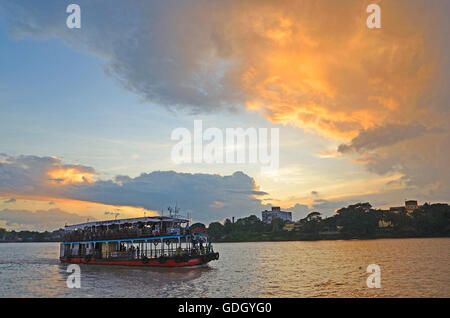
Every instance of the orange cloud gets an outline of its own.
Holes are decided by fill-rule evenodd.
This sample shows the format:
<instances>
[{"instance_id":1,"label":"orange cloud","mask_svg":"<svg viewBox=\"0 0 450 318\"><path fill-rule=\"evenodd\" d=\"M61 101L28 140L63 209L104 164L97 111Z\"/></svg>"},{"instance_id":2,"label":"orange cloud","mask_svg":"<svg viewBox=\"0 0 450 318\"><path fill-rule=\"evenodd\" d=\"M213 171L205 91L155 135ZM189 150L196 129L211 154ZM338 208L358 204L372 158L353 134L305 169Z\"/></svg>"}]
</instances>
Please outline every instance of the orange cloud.
<instances>
[{"instance_id":1,"label":"orange cloud","mask_svg":"<svg viewBox=\"0 0 450 318\"><path fill-rule=\"evenodd\" d=\"M250 4L236 5L239 9L231 10L225 28L228 32L224 39L240 62L232 74L243 91L247 108L263 112L273 122L291 124L328 137L340 139L351 139L358 135L358 131L393 123L409 123L425 116L431 116L429 109L425 110L418 107L419 99L434 71L435 65L430 49L425 40L425 23L425 19L415 19L419 11L408 7L408 3L395 4L382 2L383 22L381 30L371 30L366 27L365 2L357 1L334 2L326 1L313 2L309 1L258 2L258 6L249 8Z\"/></svg>"},{"instance_id":2,"label":"orange cloud","mask_svg":"<svg viewBox=\"0 0 450 318\"><path fill-rule=\"evenodd\" d=\"M23 33L35 35L45 33L61 37L69 45L87 49L90 53L109 58L106 69L109 74L117 77L126 88L142 96L144 100L174 108L190 107L199 112L222 108L235 110L245 104L250 109L259 111L271 121L293 125L331 138L348 140L357 136L359 131L392 124L407 124L417 121L431 123L442 118L429 100L424 99L424 92L444 63L437 61L445 49L448 5L445 1L402 0L390 1L347 0L343 1L315 0L240 0L236 1L209 1L179 2L176 6L155 5L151 2L129 12L136 24L135 31L130 38L127 24L105 25L103 19L93 19L88 22L96 31L76 40L68 35L65 29L51 19L38 20L47 14L36 14L34 10L40 10L26 4L17 4L28 8L29 16L19 19L17 28ZM375 1L381 5L381 29L370 29L366 26L367 6ZM91 11L102 10L101 6L93 6ZM122 9L130 9L128 5L120 3Z\"/></svg>"},{"instance_id":3,"label":"orange cloud","mask_svg":"<svg viewBox=\"0 0 450 318\"><path fill-rule=\"evenodd\" d=\"M68 168L66 169L62 168L55 170L49 171L48 174L51 180L62 184L77 183L82 183L84 182L91 183L95 181L91 178L96 174L85 171L78 170L77 168Z\"/></svg>"}]
</instances>

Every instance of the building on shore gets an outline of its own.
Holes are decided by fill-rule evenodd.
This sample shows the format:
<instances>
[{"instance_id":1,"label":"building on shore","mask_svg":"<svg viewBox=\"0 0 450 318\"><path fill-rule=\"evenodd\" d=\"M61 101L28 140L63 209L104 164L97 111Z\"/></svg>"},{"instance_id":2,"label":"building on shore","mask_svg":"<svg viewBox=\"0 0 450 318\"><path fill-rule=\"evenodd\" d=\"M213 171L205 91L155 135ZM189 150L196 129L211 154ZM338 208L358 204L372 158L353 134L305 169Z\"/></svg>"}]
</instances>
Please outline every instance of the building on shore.
<instances>
[{"instance_id":1,"label":"building on shore","mask_svg":"<svg viewBox=\"0 0 450 318\"><path fill-rule=\"evenodd\" d=\"M286 222L283 228L283 230L288 231L289 231L289 232L294 230L295 228L295 223L293 222Z\"/></svg>"},{"instance_id":2,"label":"building on shore","mask_svg":"<svg viewBox=\"0 0 450 318\"><path fill-rule=\"evenodd\" d=\"M412 212L420 207L418 204L417 200L406 200L405 202L405 206L395 207L390 207L390 211L393 212L402 212L406 211L408 213L412 213Z\"/></svg>"},{"instance_id":3,"label":"building on shore","mask_svg":"<svg viewBox=\"0 0 450 318\"><path fill-rule=\"evenodd\" d=\"M292 213L290 212L285 211L281 211L280 207L272 207L271 211L266 210L262 212L262 221L268 224L270 224L274 218L278 218L284 221L288 221L291 222L292 220Z\"/></svg>"},{"instance_id":4,"label":"building on shore","mask_svg":"<svg viewBox=\"0 0 450 318\"><path fill-rule=\"evenodd\" d=\"M417 200L409 200L405 201L405 207L407 212L410 213L419 208L419 206Z\"/></svg>"},{"instance_id":5,"label":"building on shore","mask_svg":"<svg viewBox=\"0 0 450 318\"><path fill-rule=\"evenodd\" d=\"M389 211L392 212L400 213L401 212L405 212L406 210L404 206L400 206L398 207L390 207Z\"/></svg>"}]
</instances>

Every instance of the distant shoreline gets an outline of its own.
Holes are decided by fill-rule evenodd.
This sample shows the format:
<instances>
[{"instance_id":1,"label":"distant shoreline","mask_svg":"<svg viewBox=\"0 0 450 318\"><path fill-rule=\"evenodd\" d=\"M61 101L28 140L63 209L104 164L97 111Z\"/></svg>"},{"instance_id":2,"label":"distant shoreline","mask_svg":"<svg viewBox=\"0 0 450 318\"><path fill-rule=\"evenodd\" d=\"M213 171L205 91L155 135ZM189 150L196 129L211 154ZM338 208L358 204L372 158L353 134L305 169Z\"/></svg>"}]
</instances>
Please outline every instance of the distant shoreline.
<instances>
[{"instance_id":1,"label":"distant shoreline","mask_svg":"<svg viewBox=\"0 0 450 318\"><path fill-rule=\"evenodd\" d=\"M270 242L302 242L325 241L363 241L367 240L390 239L410 239L417 238L415 239L436 238L450 238L450 236L393 236L382 236L376 235L378 236L354 237L351 238L342 236L340 237L336 236L330 237L325 237L305 239L296 239L282 238L278 239L258 240L215 240L211 243L247 243ZM0 241L0 243L59 243L62 241L41 241L38 240L34 241Z\"/></svg>"},{"instance_id":2,"label":"distant shoreline","mask_svg":"<svg viewBox=\"0 0 450 318\"><path fill-rule=\"evenodd\" d=\"M288 239L254 240L216 240L212 243L230 243L263 242L302 242L325 241L363 241L367 240L388 239L410 239L415 238L419 239L432 238L450 238L450 236L444 236L441 235L437 236L371 236L354 238L338 237L328 237L309 239Z\"/></svg>"},{"instance_id":3,"label":"distant shoreline","mask_svg":"<svg viewBox=\"0 0 450 318\"><path fill-rule=\"evenodd\" d=\"M322 218L319 212L311 212L306 217L295 222L283 220L277 217L273 218L270 223L264 222L255 215L251 215L234 221L227 218L222 222L211 222L208 226L198 222L189 226L188 233L207 233L210 242L262 242L297 241L346 240L365 240L407 238L437 238L450 237L450 208L449 204L435 203L431 204L426 203L409 213L405 210L397 211L372 209L370 202L353 204L340 209L331 217ZM0 242L61 242L65 235L65 229L60 229L52 232L20 231L10 231L0 228Z\"/></svg>"}]
</instances>

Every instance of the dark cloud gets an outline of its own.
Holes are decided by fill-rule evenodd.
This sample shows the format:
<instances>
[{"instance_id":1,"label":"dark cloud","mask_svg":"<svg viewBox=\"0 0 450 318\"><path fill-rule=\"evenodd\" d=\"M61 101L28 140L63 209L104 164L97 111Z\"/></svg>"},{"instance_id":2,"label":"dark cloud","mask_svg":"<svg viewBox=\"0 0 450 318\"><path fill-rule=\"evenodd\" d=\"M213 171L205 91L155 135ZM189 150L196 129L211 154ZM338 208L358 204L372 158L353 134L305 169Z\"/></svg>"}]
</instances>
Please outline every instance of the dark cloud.
<instances>
[{"instance_id":1,"label":"dark cloud","mask_svg":"<svg viewBox=\"0 0 450 318\"><path fill-rule=\"evenodd\" d=\"M259 197L267 194L258 190L254 179L241 172L236 172L229 176L222 176L215 174L202 174L180 173L172 171L157 171L149 173L144 173L134 178L127 176L118 176L112 180L85 181L56 183L48 178L48 174L52 174L52 169L61 170L72 170L76 168L79 173L94 173L94 169L86 166L63 164L60 159L49 157L21 156L8 158L0 163L0 194L13 193L25 195L66 198L112 205L120 205L138 207L159 211L169 205L178 204L185 212L189 211L191 216L197 220L202 221L221 220L231 215L238 217L260 212L262 207Z\"/></svg>"},{"instance_id":2,"label":"dark cloud","mask_svg":"<svg viewBox=\"0 0 450 318\"><path fill-rule=\"evenodd\" d=\"M338 152L344 153L357 152L363 152L373 150L382 147L394 145L399 142L409 139L413 139L417 137L421 136L427 132L427 128L422 125L417 123L406 125L389 125L361 131L357 137L353 138L349 144L341 144L338 148Z\"/></svg>"},{"instance_id":3,"label":"dark cloud","mask_svg":"<svg viewBox=\"0 0 450 318\"><path fill-rule=\"evenodd\" d=\"M256 185L253 179L241 172L236 172L230 176L225 176L205 174L178 173L173 171L158 171L150 173L144 173L135 178L125 177L120 177L120 183L109 181L98 181L94 183L70 187L64 193L64 197L87 201L98 202L106 204L136 206L158 211L166 207L177 203L184 211L188 211L197 220L202 221L221 220L231 215L238 217L248 215L253 212L261 210L261 202L253 196L258 195L264 195L264 192L254 191Z\"/></svg>"},{"instance_id":4,"label":"dark cloud","mask_svg":"<svg viewBox=\"0 0 450 318\"><path fill-rule=\"evenodd\" d=\"M58 188L54 185L58 185L66 179L60 177L56 183L52 176L51 172L66 171L70 170L76 173L90 175L97 174L93 168L81 165L67 164L63 164L60 158L50 157L26 156L22 155L17 157L7 156L0 162L0 194L16 193L27 194L33 194L38 195L43 194L58 193ZM85 180L81 179L82 182L88 182Z\"/></svg>"},{"instance_id":5,"label":"dark cloud","mask_svg":"<svg viewBox=\"0 0 450 318\"><path fill-rule=\"evenodd\" d=\"M15 198L11 198L2 202L5 203L12 203L16 202L16 199Z\"/></svg>"},{"instance_id":6,"label":"dark cloud","mask_svg":"<svg viewBox=\"0 0 450 318\"><path fill-rule=\"evenodd\" d=\"M235 109L238 101L243 102L238 91L232 90L226 82L224 72L230 62L219 56L213 36L204 25L212 23L213 18L209 15L197 15L191 8L201 6L205 9L216 5L203 1L160 1L156 0L123 2L123 1L94 1L78 0L82 13L82 28L76 31L67 28L65 22L67 1L53 1L39 4L28 1L1 1L0 10L12 25L12 33L19 37L30 35L37 38L47 38L58 37L74 48L95 54L107 62L103 67L106 74L114 78L128 90L138 94L145 101L173 108L189 108L195 111L211 112L220 108Z\"/></svg>"},{"instance_id":7,"label":"dark cloud","mask_svg":"<svg viewBox=\"0 0 450 318\"><path fill-rule=\"evenodd\" d=\"M401 173L403 176L394 183L405 185L405 193L413 193L417 195L426 193L432 199L446 201L450 192L450 159L450 132L447 127L432 128L428 129L418 123L413 125L389 126L363 131L348 144L339 145L338 152L354 157L355 162L362 164L368 170L377 174L383 175L391 173Z\"/></svg>"},{"instance_id":8,"label":"dark cloud","mask_svg":"<svg viewBox=\"0 0 450 318\"><path fill-rule=\"evenodd\" d=\"M5 221L7 226L16 229L28 229L41 231L48 230L55 230L63 227L65 223L72 224L81 223L86 221L86 217L63 211L59 209L40 210L34 211L14 209L4 209L0 211L0 221ZM90 217L88 218L92 220L94 218Z\"/></svg>"}]
</instances>

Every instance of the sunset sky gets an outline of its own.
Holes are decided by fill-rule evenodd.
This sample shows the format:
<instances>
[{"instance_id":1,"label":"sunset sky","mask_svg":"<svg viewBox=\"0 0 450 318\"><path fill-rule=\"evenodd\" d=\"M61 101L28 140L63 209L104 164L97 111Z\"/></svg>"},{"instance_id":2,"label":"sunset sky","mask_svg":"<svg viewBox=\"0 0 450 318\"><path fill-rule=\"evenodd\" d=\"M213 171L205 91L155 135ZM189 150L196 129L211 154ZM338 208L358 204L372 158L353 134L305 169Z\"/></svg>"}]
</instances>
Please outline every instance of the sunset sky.
<instances>
[{"instance_id":1,"label":"sunset sky","mask_svg":"<svg viewBox=\"0 0 450 318\"><path fill-rule=\"evenodd\" d=\"M111 1L43 1L1 0L0 5L0 228L37 230L56 229L70 223L114 218L108 212L120 213L120 217L149 216L176 204L195 221L207 222L257 214L273 205L292 212L295 221L313 210L331 216L336 209L349 204L368 201L377 208L402 205L405 199L416 199L420 202L450 202L450 63L449 22L450 2L402 0L284 1ZM194 120L202 120L204 128L280 128L280 168L266 173L258 163L234 164L176 164L171 159L171 132L181 126L193 131ZM81 6L81 29L68 29L66 8L72 2ZM368 29L366 6L377 2L381 8L381 29Z\"/></svg>"}]
</instances>

